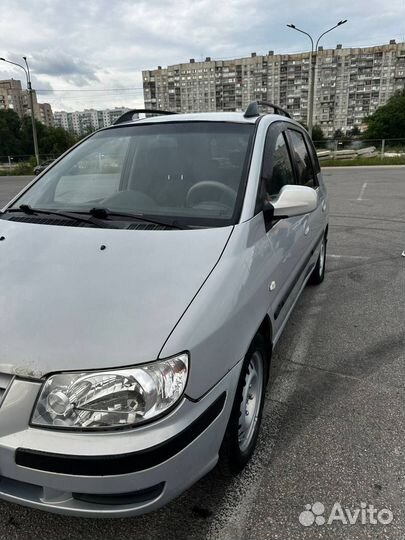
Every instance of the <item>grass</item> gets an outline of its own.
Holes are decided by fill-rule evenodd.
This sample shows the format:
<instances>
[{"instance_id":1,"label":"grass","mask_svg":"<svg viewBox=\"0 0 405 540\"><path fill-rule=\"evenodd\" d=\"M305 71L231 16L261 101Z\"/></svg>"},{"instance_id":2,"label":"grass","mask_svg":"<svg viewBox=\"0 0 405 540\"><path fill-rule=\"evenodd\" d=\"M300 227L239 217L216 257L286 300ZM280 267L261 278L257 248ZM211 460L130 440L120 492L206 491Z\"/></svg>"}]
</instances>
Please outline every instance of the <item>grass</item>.
<instances>
[{"instance_id":1,"label":"grass","mask_svg":"<svg viewBox=\"0 0 405 540\"><path fill-rule=\"evenodd\" d=\"M398 165L405 165L405 156L399 157L386 157L382 158L378 156L377 157L367 158L341 159L335 159L321 160L320 163L321 167L330 167L353 166L359 166Z\"/></svg>"},{"instance_id":2,"label":"grass","mask_svg":"<svg viewBox=\"0 0 405 540\"><path fill-rule=\"evenodd\" d=\"M25 162L16 165L11 168L8 167L0 168L0 176L13 176L30 175L34 174L33 170L36 162Z\"/></svg>"}]
</instances>

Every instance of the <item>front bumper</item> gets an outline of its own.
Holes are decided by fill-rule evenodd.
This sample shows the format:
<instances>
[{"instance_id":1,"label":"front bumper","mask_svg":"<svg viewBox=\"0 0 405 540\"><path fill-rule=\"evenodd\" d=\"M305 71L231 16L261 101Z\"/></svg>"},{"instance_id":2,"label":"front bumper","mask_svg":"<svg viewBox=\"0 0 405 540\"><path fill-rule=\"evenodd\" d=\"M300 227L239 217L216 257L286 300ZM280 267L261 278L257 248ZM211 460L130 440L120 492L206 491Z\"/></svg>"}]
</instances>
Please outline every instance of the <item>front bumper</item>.
<instances>
[{"instance_id":1,"label":"front bumper","mask_svg":"<svg viewBox=\"0 0 405 540\"><path fill-rule=\"evenodd\" d=\"M0 497L9 501L57 513L87 517L120 517L138 515L157 509L179 495L215 466L219 450L229 417L240 371L238 363L213 389L197 402L185 398L171 413L155 422L129 430L92 433L76 433L29 427L29 418L40 387L39 383L16 379L11 383L0 405Z\"/></svg>"}]
</instances>

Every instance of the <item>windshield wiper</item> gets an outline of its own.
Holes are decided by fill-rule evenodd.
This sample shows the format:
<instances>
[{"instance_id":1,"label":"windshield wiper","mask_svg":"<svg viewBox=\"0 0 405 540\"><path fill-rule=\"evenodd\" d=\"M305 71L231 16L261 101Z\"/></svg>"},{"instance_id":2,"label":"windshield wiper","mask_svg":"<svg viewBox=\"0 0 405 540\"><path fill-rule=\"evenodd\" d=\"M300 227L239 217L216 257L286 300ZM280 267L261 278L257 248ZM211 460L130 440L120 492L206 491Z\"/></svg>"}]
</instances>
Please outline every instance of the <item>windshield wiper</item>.
<instances>
[{"instance_id":1,"label":"windshield wiper","mask_svg":"<svg viewBox=\"0 0 405 540\"><path fill-rule=\"evenodd\" d=\"M105 222L100 220L95 217L87 218L74 214L62 212L58 210L53 210L34 208L27 204L23 204L16 208L9 208L4 212L22 212L28 215L44 214L47 215L55 215L61 217L67 218L72 220L90 224L102 228L117 228L117 227L106 225Z\"/></svg>"},{"instance_id":2,"label":"windshield wiper","mask_svg":"<svg viewBox=\"0 0 405 540\"><path fill-rule=\"evenodd\" d=\"M144 222L167 227L181 230L188 227L178 225L174 222L169 222L158 220L153 219L137 213L123 212L111 210L107 208L101 207L96 207L91 209L87 212L95 218L102 219L108 219L108 217L120 217L138 220Z\"/></svg>"}]
</instances>

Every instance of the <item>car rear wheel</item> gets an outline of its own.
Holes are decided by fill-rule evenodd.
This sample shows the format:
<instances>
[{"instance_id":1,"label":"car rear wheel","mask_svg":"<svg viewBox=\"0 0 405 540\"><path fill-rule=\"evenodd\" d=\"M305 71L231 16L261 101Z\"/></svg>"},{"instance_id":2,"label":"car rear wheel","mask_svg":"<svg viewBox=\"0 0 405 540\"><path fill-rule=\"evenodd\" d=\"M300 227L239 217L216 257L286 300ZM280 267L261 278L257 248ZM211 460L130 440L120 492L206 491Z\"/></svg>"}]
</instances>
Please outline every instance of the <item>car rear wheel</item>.
<instances>
[{"instance_id":1,"label":"car rear wheel","mask_svg":"<svg viewBox=\"0 0 405 540\"><path fill-rule=\"evenodd\" d=\"M308 282L312 285L318 285L322 283L324 279L325 274L326 256L326 250L327 244L326 235L324 235L321 243L319 256L317 262L313 271L312 272Z\"/></svg>"},{"instance_id":2,"label":"car rear wheel","mask_svg":"<svg viewBox=\"0 0 405 540\"><path fill-rule=\"evenodd\" d=\"M257 334L252 343L244 360L230 418L220 452L220 466L223 471L233 474L237 474L243 469L250 459L255 449L260 428L264 403L268 369L269 364L264 339L261 335Z\"/></svg>"}]
</instances>

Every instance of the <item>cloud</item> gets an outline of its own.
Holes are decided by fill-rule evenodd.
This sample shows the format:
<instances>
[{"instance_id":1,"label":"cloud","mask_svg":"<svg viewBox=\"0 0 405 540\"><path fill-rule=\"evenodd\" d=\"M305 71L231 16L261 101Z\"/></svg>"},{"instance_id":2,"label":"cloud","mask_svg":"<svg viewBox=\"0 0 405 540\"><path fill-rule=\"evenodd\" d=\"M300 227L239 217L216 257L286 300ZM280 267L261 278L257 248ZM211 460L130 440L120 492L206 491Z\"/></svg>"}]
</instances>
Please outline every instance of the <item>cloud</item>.
<instances>
[{"instance_id":1,"label":"cloud","mask_svg":"<svg viewBox=\"0 0 405 540\"><path fill-rule=\"evenodd\" d=\"M56 77L64 79L67 82L80 87L100 79L96 76L97 67L83 60L70 56L65 53L61 52L55 55L53 51L47 50L40 52L36 55L32 57L31 63L32 67L36 72L49 77Z\"/></svg>"},{"instance_id":2,"label":"cloud","mask_svg":"<svg viewBox=\"0 0 405 540\"><path fill-rule=\"evenodd\" d=\"M325 47L335 47L338 42L346 46L359 46L387 43L390 39L405 40L403 24L405 9L403 0L391 0L382 7L381 0L341 0L333 4L318 0L310 0L300 3L295 0L169 0L76 0L70 3L63 0L2 0L0 6L0 33L5 50L0 50L0 56L7 55L13 59L28 55L37 88L71 90L64 92L44 93L40 98L51 102L54 108L65 107L71 110L87 107L103 107L119 105L142 106L143 102L141 70L205 57L222 58L248 56L251 52L264 53L270 50L287 53L308 50L309 42L305 36L286 28L286 23L293 22L316 36L342 18L350 19L347 24L325 36L322 43ZM130 88L130 90L95 92L107 88Z\"/></svg>"}]
</instances>

